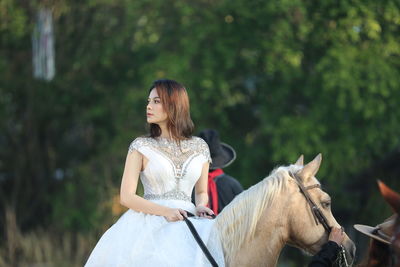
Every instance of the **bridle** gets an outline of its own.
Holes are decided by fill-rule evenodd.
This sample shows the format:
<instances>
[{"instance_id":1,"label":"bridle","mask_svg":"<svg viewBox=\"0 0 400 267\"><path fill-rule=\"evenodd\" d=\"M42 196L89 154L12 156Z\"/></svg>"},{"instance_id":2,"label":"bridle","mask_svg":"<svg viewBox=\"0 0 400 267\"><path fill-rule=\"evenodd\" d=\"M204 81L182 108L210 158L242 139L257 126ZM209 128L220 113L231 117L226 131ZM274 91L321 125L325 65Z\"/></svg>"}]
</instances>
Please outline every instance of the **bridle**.
<instances>
[{"instance_id":1,"label":"bridle","mask_svg":"<svg viewBox=\"0 0 400 267\"><path fill-rule=\"evenodd\" d=\"M298 186L300 190L300 191L304 196L311 209L314 219L317 226L320 222L329 236L332 227L330 227L327 219L320 209L315 203L308 192L308 190L315 188L321 188L320 184L316 184L305 187L302 182L300 178L295 174L290 171L288 172L290 176L296 180ZM341 250L339 253L337 261L338 266L349 266L345 255L345 250L343 246L341 244Z\"/></svg>"},{"instance_id":2,"label":"bridle","mask_svg":"<svg viewBox=\"0 0 400 267\"><path fill-rule=\"evenodd\" d=\"M324 228L327 231L328 235L331 231L331 227L329 226L327 218L324 215L319 208L312 199L307 190L309 190L315 188L321 188L320 184L316 184L309 186L305 187L302 182L300 178L296 175L289 171L289 175L296 180L297 183L301 192L304 196L311 209L316 224L321 223Z\"/></svg>"}]
</instances>

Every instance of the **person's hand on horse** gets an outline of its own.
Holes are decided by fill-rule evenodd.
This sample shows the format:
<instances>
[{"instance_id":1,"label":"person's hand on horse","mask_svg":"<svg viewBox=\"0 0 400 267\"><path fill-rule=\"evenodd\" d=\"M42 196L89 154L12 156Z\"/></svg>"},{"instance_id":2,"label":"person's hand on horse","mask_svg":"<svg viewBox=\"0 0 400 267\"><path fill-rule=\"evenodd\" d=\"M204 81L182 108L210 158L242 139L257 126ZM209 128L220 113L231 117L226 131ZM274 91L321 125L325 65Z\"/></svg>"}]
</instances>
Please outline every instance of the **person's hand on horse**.
<instances>
[{"instance_id":1,"label":"person's hand on horse","mask_svg":"<svg viewBox=\"0 0 400 267\"><path fill-rule=\"evenodd\" d=\"M168 209L167 213L164 216L167 221L170 222L180 221L184 219L184 217L187 217L187 214L185 210L176 208L170 208L172 209Z\"/></svg>"},{"instance_id":2,"label":"person's hand on horse","mask_svg":"<svg viewBox=\"0 0 400 267\"><path fill-rule=\"evenodd\" d=\"M329 237L329 240L334 242L338 244L339 246L342 245L345 235L344 236L344 231L343 227L339 228L335 227L332 227Z\"/></svg>"},{"instance_id":3,"label":"person's hand on horse","mask_svg":"<svg viewBox=\"0 0 400 267\"><path fill-rule=\"evenodd\" d=\"M210 218L211 219L214 214L214 213L210 208L203 206L199 205L201 206L196 206L196 215L200 217Z\"/></svg>"}]
</instances>

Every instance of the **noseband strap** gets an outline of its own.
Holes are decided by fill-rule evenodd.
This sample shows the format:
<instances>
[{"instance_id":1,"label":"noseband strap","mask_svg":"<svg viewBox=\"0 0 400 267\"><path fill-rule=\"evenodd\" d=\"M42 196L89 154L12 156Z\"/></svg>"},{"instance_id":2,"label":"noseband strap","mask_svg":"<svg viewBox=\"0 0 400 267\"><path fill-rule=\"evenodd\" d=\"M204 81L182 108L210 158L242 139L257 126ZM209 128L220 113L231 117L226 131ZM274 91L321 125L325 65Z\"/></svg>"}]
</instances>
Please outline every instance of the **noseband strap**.
<instances>
[{"instance_id":1,"label":"noseband strap","mask_svg":"<svg viewBox=\"0 0 400 267\"><path fill-rule=\"evenodd\" d=\"M331 232L331 227L329 226L327 218L324 215L319 208L311 198L307 190L309 190L315 188L320 188L320 184L316 184L306 187L305 188L300 178L296 175L289 171L289 175L294 179L295 179L298 185L300 190L304 196L308 204L309 204L316 223L318 226L318 222L322 224L325 230L329 233Z\"/></svg>"}]
</instances>

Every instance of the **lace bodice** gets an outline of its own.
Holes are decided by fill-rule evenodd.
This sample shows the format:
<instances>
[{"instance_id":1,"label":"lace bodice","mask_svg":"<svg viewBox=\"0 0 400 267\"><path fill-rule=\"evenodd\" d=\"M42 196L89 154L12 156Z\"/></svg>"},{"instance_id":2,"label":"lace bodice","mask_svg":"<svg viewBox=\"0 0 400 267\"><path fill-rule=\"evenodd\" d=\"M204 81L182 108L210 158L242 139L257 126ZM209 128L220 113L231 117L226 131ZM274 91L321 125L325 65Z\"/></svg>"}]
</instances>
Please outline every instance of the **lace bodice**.
<instances>
[{"instance_id":1,"label":"lace bodice","mask_svg":"<svg viewBox=\"0 0 400 267\"><path fill-rule=\"evenodd\" d=\"M207 161L211 162L211 160L208 146L204 140L198 137L193 137L187 140L181 141L179 145L175 142L165 138L138 137L130 144L129 153L136 149L148 159L146 167L140 174L140 178L144 187L144 198L149 199L173 199L191 201L191 193L195 184L200 177L203 164Z\"/></svg>"}]
</instances>

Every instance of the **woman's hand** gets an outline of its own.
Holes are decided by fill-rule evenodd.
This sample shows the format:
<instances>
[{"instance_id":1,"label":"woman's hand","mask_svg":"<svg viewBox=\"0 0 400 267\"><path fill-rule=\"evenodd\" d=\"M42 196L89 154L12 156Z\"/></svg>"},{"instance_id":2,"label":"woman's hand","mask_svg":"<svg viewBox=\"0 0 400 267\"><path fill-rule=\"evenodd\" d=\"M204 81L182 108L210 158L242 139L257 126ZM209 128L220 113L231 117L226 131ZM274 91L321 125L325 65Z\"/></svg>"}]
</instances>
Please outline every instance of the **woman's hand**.
<instances>
[{"instance_id":1,"label":"woman's hand","mask_svg":"<svg viewBox=\"0 0 400 267\"><path fill-rule=\"evenodd\" d=\"M337 243L339 246L342 245L345 236L344 235L344 229L342 228L333 227L329 236L329 240Z\"/></svg>"},{"instance_id":2,"label":"woman's hand","mask_svg":"<svg viewBox=\"0 0 400 267\"><path fill-rule=\"evenodd\" d=\"M210 208L203 206L197 206L196 209L196 215L200 217L211 218L209 219L213 218L210 216L215 214L214 213Z\"/></svg>"},{"instance_id":3,"label":"woman's hand","mask_svg":"<svg viewBox=\"0 0 400 267\"><path fill-rule=\"evenodd\" d=\"M170 210L169 208L164 216L167 221L170 222L180 221L184 219L184 217L187 217L187 215L186 211L182 209L172 208Z\"/></svg>"}]
</instances>

